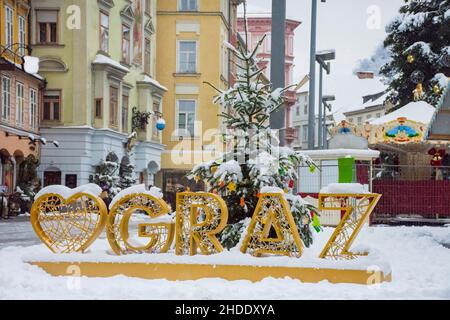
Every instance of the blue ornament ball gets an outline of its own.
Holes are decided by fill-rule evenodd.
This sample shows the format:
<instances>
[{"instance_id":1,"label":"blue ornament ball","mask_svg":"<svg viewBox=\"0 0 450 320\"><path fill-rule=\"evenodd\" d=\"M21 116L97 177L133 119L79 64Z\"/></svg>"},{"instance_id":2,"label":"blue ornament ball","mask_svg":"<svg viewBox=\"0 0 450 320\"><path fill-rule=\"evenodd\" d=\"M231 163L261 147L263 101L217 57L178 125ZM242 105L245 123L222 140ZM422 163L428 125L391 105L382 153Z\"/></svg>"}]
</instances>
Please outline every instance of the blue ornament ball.
<instances>
[{"instance_id":1,"label":"blue ornament ball","mask_svg":"<svg viewBox=\"0 0 450 320\"><path fill-rule=\"evenodd\" d=\"M166 125L165 120L161 118L162 119L158 119L156 123L156 128L161 131L165 129Z\"/></svg>"}]
</instances>

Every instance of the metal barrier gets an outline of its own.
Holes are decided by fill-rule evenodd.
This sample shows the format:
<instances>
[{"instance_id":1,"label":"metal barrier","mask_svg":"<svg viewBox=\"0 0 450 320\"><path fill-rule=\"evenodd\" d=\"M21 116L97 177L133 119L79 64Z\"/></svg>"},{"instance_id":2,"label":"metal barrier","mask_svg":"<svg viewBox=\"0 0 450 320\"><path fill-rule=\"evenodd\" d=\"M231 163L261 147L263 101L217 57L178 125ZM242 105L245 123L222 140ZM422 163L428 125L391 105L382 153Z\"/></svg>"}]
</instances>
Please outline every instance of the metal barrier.
<instances>
[{"instance_id":1,"label":"metal barrier","mask_svg":"<svg viewBox=\"0 0 450 320\"><path fill-rule=\"evenodd\" d=\"M442 223L450 223L450 167L412 166L405 166L379 165L371 167L369 163L357 163L355 170L356 182L363 184L366 190L383 195L371 217L371 223L411 223L415 224ZM311 173L304 168L300 168L298 191L302 196L316 198L321 188L330 183L338 182L338 165L328 164L320 167L320 172ZM339 220L338 212L322 212L321 223L327 225L336 225Z\"/></svg>"}]
</instances>

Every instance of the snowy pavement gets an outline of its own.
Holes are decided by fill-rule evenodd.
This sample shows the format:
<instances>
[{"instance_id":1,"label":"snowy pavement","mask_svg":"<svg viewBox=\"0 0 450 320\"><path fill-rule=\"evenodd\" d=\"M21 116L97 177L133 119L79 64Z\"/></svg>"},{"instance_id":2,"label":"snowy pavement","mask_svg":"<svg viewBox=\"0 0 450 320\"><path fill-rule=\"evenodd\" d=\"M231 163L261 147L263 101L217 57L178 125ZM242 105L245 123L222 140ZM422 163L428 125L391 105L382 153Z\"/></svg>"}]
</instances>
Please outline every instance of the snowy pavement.
<instances>
[{"instance_id":1,"label":"snowy pavement","mask_svg":"<svg viewBox=\"0 0 450 320\"><path fill-rule=\"evenodd\" d=\"M10 246L17 246L15 245L26 246L39 244L41 243L39 239L34 232L30 223L30 217L16 217L6 220L0 220L0 249Z\"/></svg>"},{"instance_id":2,"label":"snowy pavement","mask_svg":"<svg viewBox=\"0 0 450 320\"><path fill-rule=\"evenodd\" d=\"M298 280L269 278L257 283L246 281L228 281L221 279L208 279L193 281L145 280L120 276L106 279L102 278L69 277L52 277L37 267L23 262L24 257L36 251L42 251L42 245L31 246L36 240L31 228L26 222L0 223L0 235L2 239L9 238L10 246L0 249L0 299L408 299L450 299L450 249L446 248L450 243L450 227L373 227L363 230L357 241L358 246L368 247L382 254L384 259L391 264L394 282L371 286L344 284L331 284L325 281L318 284L302 283ZM321 249L321 245L327 240L333 230L327 227L324 232L316 236L317 251Z\"/></svg>"}]
</instances>

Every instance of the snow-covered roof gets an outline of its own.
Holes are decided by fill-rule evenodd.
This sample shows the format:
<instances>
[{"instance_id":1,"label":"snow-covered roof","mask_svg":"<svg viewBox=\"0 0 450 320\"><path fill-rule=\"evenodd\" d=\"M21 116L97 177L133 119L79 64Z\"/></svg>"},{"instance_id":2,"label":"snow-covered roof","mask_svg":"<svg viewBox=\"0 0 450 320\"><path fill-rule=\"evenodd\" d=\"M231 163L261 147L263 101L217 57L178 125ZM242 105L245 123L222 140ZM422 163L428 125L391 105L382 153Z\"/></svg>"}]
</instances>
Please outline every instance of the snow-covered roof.
<instances>
[{"instance_id":1,"label":"snow-covered roof","mask_svg":"<svg viewBox=\"0 0 450 320\"><path fill-rule=\"evenodd\" d=\"M118 62L106 56L101 54L97 54L93 62L91 63L95 64L104 65L108 65L121 70L128 73L129 71L130 73L130 69L122 65Z\"/></svg>"},{"instance_id":2,"label":"snow-covered roof","mask_svg":"<svg viewBox=\"0 0 450 320\"><path fill-rule=\"evenodd\" d=\"M150 77L146 75L145 75L143 80L142 82L148 83L153 85L165 91L168 91L168 89L164 86L160 84L157 80Z\"/></svg>"},{"instance_id":3,"label":"snow-covered roof","mask_svg":"<svg viewBox=\"0 0 450 320\"><path fill-rule=\"evenodd\" d=\"M386 93L373 100L371 99L362 104L359 108L350 111L346 111L345 114L351 113L364 110L373 107L380 106L384 105L384 103L389 94L387 91Z\"/></svg>"},{"instance_id":4,"label":"snow-covered roof","mask_svg":"<svg viewBox=\"0 0 450 320\"><path fill-rule=\"evenodd\" d=\"M366 149L328 149L326 150L309 150L301 151L303 154L308 155L311 159L316 160L334 160L340 158L352 156L357 160L369 160L374 159L379 157L380 152L376 150Z\"/></svg>"},{"instance_id":5,"label":"snow-covered roof","mask_svg":"<svg viewBox=\"0 0 450 320\"><path fill-rule=\"evenodd\" d=\"M272 14L270 10L271 9L264 8L257 5L248 3L247 6L247 18L272 18ZM243 18L244 16L244 7L245 6L241 5L238 8L238 18ZM287 20L291 20L296 22L300 22L299 20L288 14L287 13L286 18Z\"/></svg>"},{"instance_id":6,"label":"snow-covered roof","mask_svg":"<svg viewBox=\"0 0 450 320\"><path fill-rule=\"evenodd\" d=\"M401 117L405 117L409 120L421 123L428 125L433 117L435 110L433 106L423 101L419 101L415 102L412 102L399 109L380 118L370 121L370 124L374 125L378 125L394 121Z\"/></svg>"}]
</instances>

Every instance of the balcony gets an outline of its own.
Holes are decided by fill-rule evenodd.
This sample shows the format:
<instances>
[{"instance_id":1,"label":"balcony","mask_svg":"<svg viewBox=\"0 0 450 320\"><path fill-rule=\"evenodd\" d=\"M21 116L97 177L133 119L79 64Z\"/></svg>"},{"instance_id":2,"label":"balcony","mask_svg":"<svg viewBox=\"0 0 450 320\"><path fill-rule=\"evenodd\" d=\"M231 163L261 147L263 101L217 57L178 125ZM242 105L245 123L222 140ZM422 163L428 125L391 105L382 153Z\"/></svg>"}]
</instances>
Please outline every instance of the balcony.
<instances>
[{"instance_id":1,"label":"balcony","mask_svg":"<svg viewBox=\"0 0 450 320\"><path fill-rule=\"evenodd\" d=\"M297 129L295 128L286 128L285 133L285 138L286 142L291 143L297 139Z\"/></svg>"}]
</instances>

